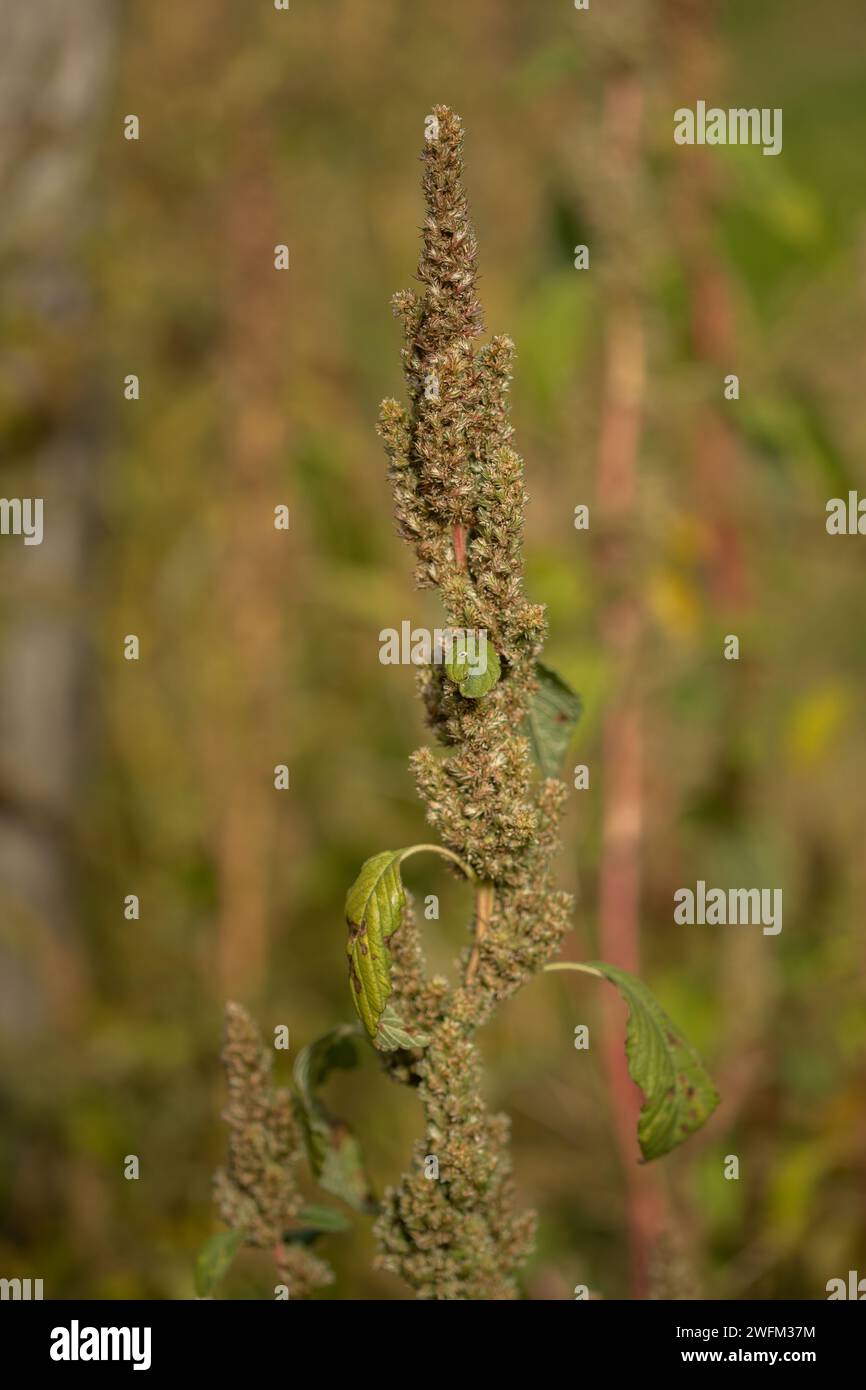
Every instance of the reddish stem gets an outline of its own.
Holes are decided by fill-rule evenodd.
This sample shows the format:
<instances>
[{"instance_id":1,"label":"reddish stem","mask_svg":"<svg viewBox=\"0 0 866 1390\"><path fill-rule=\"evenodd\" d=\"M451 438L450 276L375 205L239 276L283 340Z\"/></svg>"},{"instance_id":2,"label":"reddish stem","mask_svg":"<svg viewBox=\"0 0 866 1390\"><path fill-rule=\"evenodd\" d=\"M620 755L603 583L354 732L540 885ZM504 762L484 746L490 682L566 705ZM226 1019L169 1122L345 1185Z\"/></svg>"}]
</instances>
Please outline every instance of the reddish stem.
<instances>
[{"instance_id":1,"label":"reddish stem","mask_svg":"<svg viewBox=\"0 0 866 1390\"><path fill-rule=\"evenodd\" d=\"M466 546L467 530L465 526L461 525L455 525L453 529L453 542L455 557L458 567L462 569L466 569Z\"/></svg>"},{"instance_id":2,"label":"reddish stem","mask_svg":"<svg viewBox=\"0 0 866 1390\"><path fill-rule=\"evenodd\" d=\"M603 579L613 591L602 615L602 633L618 687L607 713L603 729L604 787L599 895L599 940L601 957L633 973L639 968L640 859L642 818L642 723L637 691L630 687L637 663L642 615L636 595L623 587L622 576L630 572L630 543L637 497L638 460L644 413L645 335L640 304L635 294L627 288L611 296L606 312L603 383L596 499L599 521L607 542L598 555ZM632 1290L634 1298L647 1297L649 1268L663 1215L663 1196L651 1172L637 1165L636 1131L641 1098L628 1073L623 1043L627 1009L615 995L602 1004L603 1054L609 1080L615 1129L626 1181ZM639 73L619 71L609 77L605 94L605 147L611 149L621 180L635 180L640 164L644 97Z\"/></svg>"}]
</instances>

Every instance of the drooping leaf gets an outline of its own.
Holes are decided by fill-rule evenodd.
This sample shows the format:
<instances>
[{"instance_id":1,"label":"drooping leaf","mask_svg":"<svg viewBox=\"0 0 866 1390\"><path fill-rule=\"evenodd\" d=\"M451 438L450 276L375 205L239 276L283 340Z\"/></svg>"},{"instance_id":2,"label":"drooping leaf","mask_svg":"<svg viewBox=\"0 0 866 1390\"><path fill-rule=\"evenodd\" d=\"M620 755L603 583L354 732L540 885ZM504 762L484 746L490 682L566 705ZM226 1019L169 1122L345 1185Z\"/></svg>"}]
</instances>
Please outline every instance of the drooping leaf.
<instances>
[{"instance_id":1,"label":"drooping leaf","mask_svg":"<svg viewBox=\"0 0 866 1390\"><path fill-rule=\"evenodd\" d=\"M200 1251L196 1260L195 1277L196 1292L200 1298L209 1298L227 1273L238 1250L246 1237L246 1232L242 1230L230 1230L217 1233L210 1237Z\"/></svg>"},{"instance_id":2,"label":"drooping leaf","mask_svg":"<svg viewBox=\"0 0 866 1390\"><path fill-rule=\"evenodd\" d=\"M330 1119L330 1143L325 1151L318 1179L320 1185L326 1190L343 1199L347 1204L360 1211L371 1211L376 1205L371 1191L360 1142L353 1130L343 1121Z\"/></svg>"},{"instance_id":3,"label":"drooping leaf","mask_svg":"<svg viewBox=\"0 0 866 1390\"><path fill-rule=\"evenodd\" d=\"M606 962L592 961L584 968L607 979L616 986L630 1008L625 1044L630 1076L643 1092L644 1102L639 1115L638 1138L644 1160L648 1161L662 1156L681 1143L702 1126L719 1103L719 1095L695 1050L679 1032L646 985L634 976Z\"/></svg>"},{"instance_id":4,"label":"drooping leaf","mask_svg":"<svg viewBox=\"0 0 866 1390\"><path fill-rule=\"evenodd\" d=\"M349 928L347 951L350 963L350 986L355 1007L370 1037L376 1039L379 1021L391 991L391 958L387 942L400 925L405 904L405 893L400 872L400 862L405 850L382 852L365 861L346 898L346 917Z\"/></svg>"},{"instance_id":5,"label":"drooping leaf","mask_svg":"<svg viewBox=\"0 0 866 1390\"><path fill-rule=\"evenodd\" d=\"M480 671L476 669L478 662L469 662L465 640L456 642L451 659L445 662L445 669L448 676L457 683L461 694L468 698L476 699L485 696L495 685L501 676L501 664L499 656L489 644L485 644L484 670Z\"/></svg>"},{"instance_id":6,"label":"drooping leaf","mask_svg":"<svg viewBox=\"0 0 866 1390\"><path fill-rule=\"evenodd\" d=\"M536 663L535 675L540 687L532 697L522 733L529 739L533 758L544 778L555 778L561 775L563 761L575 727L582 712L581 697L555 672L541 663Z\"/></svg>"},{"instance_id":7,"label":"drooping leaf","mask_svg":"<svg viewBox=\"0 0 866 1390\"><path fill-rule=\"evenodd\" d=\"M359 1064L355 1040L357 1025L342 1024L333 1029L302 1049L298 1055L293 1068L294 1080L306 1103L312 1103L315 1091L325 1082L330 1074L337 1069L352 1070Z\"/></svg>"},{"instance_id":8,"label":"drooping leaf","mask_svg":"<svg viewBox=\"0 0 866 1390\"><path fill-rule=\"evenodd\" d=\"M312 1172L319 1184L357 1210L370 1211L374 1203L359 1141L349 1126L331 1114L316 1092L334 1069L354 1069L358 1060L355 1041L356 1025L341 1025L301 1050L295 1062L294 1077L296 1087L295 1106Z\"/></svg>"}]
</instances>

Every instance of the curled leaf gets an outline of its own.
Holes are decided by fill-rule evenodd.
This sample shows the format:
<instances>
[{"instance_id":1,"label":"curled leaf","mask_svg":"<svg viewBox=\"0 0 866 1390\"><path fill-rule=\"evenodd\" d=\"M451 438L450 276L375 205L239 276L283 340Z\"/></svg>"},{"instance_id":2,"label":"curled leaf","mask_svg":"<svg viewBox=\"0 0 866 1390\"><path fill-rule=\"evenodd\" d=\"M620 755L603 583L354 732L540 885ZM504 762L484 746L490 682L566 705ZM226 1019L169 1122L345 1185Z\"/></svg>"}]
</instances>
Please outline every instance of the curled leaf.
<instances>
[{"instance_id":1,"label":"curled leaf","mask_svg":"<svg viewBox=\"0 0 866 1390\"><path fill-rule=\"evenodd\" d=\"M383 852L366 860L346 896L346 917L349 928L347 949L352 997L359 1016L370 1038L383 1050L426 1046L427 1036L410 1034L392 1009L385 1010L391 992L391 959L388 942L401 923L406 897L400 871L401 861L418 852L434 852L455 863L466 878L475 879L474 872L452 851L436 844L418 844L400 850Z\"/></svg>"},{"instance_id":2,"label":"curled leaf","mask_svg":"<svg viewBox=\"0 0 866 1390\"><path fill-rule=\"evenodd\" d=\"M406 850L382 852L365 861L356 880L347 892L346 917L349 928L347 949L350 965L350 985L355 1006L369 1036L375 1039L379 1021L392 988L390 974L391 960L387 942L400 925L406 898L400 871L400 862Z\"/></svg>"}]
</instances>

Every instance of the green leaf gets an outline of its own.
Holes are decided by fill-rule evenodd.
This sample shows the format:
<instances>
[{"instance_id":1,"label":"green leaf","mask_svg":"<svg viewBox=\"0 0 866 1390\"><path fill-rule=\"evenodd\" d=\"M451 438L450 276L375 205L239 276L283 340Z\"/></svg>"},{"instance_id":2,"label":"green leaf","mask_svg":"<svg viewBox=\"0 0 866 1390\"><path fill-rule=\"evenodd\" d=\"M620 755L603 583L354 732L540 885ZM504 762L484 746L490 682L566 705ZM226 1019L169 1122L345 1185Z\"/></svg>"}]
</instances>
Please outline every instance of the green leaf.
<instances>
[{"instance_id":1,"label":"green leaf","mask_svg":"<svg viewBox=\"0 0 866 1390\"><path fill-rule=\"evenodd\" d=\"M473 670L474 662L470 664L467 657L465 640L455 642L452 658L444 664L448 676L457 683L461 694L468 698L477 699L487 694L499 680L501 673L501 664L499 656L489 644L485 644L485 661L484 670L480 672Z\"/></svg>"},{"instance_id":2,"label":"green leaf","mask_svg":"<svg viewBox=\"0 0 866 1390\"><path fill-rule=\"evenodd\" d=\"M303 1049L297 1057L294 1068L294 1078L296 1087L295 1106L312 1172L321 1187L339 1197L356 1210L367 1211L375 1207L359 1141L349 1126L331 1114L317 1094L318 1089L334 1069L354 1069L358 1060L355 1038L357 1025L341 1025Z\"/></svg>"},{"instance_id":3,"label":"green leaf","mask_svg":"<svg viewBox=\"0 0 866 1390\"><path fill-rule=\"evenodd\" d=\"M298 1055L293 1068L294 1080L306 1103L313 1104L314 1093L327 1079L331 1072L337 1069L352 1070L358 1065L356 1042L356 1025L343 1024L333 1029L302 1049Z\"/></svg>"},{"instance_id":4,"label":"green leaf","mask_svg":"<svg viewBox=\"0 0 866 1390\"><path fill-rule=\"evenodd\" d=\"M425 1046L428 1040L424 1035L412 1036L392 1010L386 1011L386 1003L392 991L389 940L400 925L406 900L400 869L403 860L419 852L437 853L455 863L467 879L476 879L472 869L451 850L435 844L418 844L404 849L383 852L366 860L346 896L346 917L349 928L348 950L351 991L356 1010L370 1038L383 1050Z\"/></svg>"},{"instance_id":5,"label":"green leaf","mask_svg":"<svg viewBox=\"0 0 866 1390\"><path fill-rule=\"evenodd\" d=\"M350 986L356 1009L370 1037L375 1039L379 1021L392 988L390 974L391 958L387 942L400 925L405 901L405 893L400 872L400 862L406 850L379 853L366 861L346 896L346 917L349 928L347 951L350 963Z\"/></svg>"},{"instance_id":6,"label":"green leaf","mask_svg":"<svg viewBox=\"0 0 866 1390\"><path fill-rule=\"evenodd\" d=\"M666 1154L702 1126L719 1103L719 1095L694 1049L678 1031L645 984L627 972L605 962L596 961L587 963L561 962L545 965L545 972L574 970L604 978L615 984L630 1008L625 1043L630 1077L643 1091L644 1103L639 1114L638 1139L644 1160L649 1161Z\"/></svg>"},{"instance_id":7,"label":"green leaf","mask_svg":"<svg viewBox=\"0 0 866 1390\"><path fill-rule=\"evenodd\" d=\"M615 985L629 1006L626 1046L629 1074L645 1095L638 1125L638 1139L644 1160L649 1161L665 1154L681 1143L702 1126L719 1103L719 1095L695 1050L678 1031L646 985L634 976L610 964L596 961L587 963L586 969L607 979Z\"/></svg>"},{"instance_id":8,"label":"green leaf","mask_svg":"<svg viewBox=\"0 0 866 1390\"><path fill-rule=\"evenodd\" d=\"M341 1211L321 1205L311 1204L302 1208L297 1215L297 1219L303 1228L302 1232L287 1232L288 1238L295 1238L299 1235L309 1232L322 1233L342 1232L351 1229L351 1222Z\"/></svg>"},{"instance_id":9,"label":"green leaf","mask_svg":"<svg viewBox=\"0 0 866 1390\"><path fill-rule=\"evenodd\" d=\"M522 732L530 741L532 756L544 778L555 778L561 776L562 764L574 730L582 712L582 699L559 675L541 663L536 663L535 675L540 687L532 698Z\"/></svg>"},{"instance_id":10,"label":"green leaf","mask_svg":"<svg viewBox=\"0 0 866 1390\"><path fill-rule=\"evenodd\" d=\"M389 1004L384 1010L379 1020L377 1042L382 1050L391 1051L399 1049L422 1048L428 1045L430 1040L428 1035L422 1033L411 1034Z\"/></svg>"},{"instance_id":11,"label":"green leaf","mask_svg":"<svg viewBox=\"0 0 866 1390\"><path fill-rule=\"evenodd\" d=\"M217 1233L209 1238L199 1253L196 1261L195 1278L196 1292L200 1298L209 1298L228 1271L238 1250L246 1238L246 1232L242 1230L230 1230Z\"/></svg>"}]
</instances>

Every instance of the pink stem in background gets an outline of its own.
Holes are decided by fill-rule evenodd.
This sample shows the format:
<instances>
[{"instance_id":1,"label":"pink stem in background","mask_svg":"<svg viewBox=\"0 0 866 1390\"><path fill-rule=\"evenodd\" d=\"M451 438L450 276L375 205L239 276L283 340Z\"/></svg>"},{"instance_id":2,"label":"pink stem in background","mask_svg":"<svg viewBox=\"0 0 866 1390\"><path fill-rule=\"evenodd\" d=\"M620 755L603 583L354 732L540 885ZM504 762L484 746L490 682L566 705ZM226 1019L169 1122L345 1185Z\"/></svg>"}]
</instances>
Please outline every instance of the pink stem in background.
<instances>
[{"instance_id":1,"label":"pink stem in background","mask_svg":"<svg viewBox=\"0 0 866 1390\"><path fill-rule=\"evenodd\" d=\"M633 527L644 400L645 342L640 306L635 293L627 288L611 290L606 317L596 505L603 542L598 558L605 587L615 590L602 615L602 638L608 653L615 693L603 725L604 782L599 890L599 945L602 958L635 974L639 969L640 862L642 817L642 725L636 690L629 687L637 666L641 621L640 605L628 578L631 562L630 532ZM637 1125L641 1096L629 1077L624 1048L627 1008L612 991L602 1001L603 1055L609 1081L616 1136L626 1180L632 1295L638 1299L647 1297L649 1267L664 1212L663 1196L651 1170L638 1166ZM643 109L642 85L638 73L618 71L610 76L606 84L603 143L623 180L633 180L639 171Z\"/></svg>"},{"instance_id":2,"label":"pink stem in background","mask_svg":"<svg viewBox=\"0 0 866 1390\"><path fill-rule=\"evenodd\" d=\"M688 297L690 345L695 358L718 372L713 396L696 415L690 447L694 501L709 529L707 568L711 594L722 609L735 609L746 603L748 584L742 544L735 514L739 465L737 438L733 426L734 415L721 396L724 374L738 370L731 282L714 239L713 217L718 196L719 166L703 147L684 150L679 165L681 175L674 185L671 225L675 229ZM712 92L718 85L717 5L708 0L668 0L675 74L679 90L692 83L700 91Z\"/></svg>"}]
</instances>

